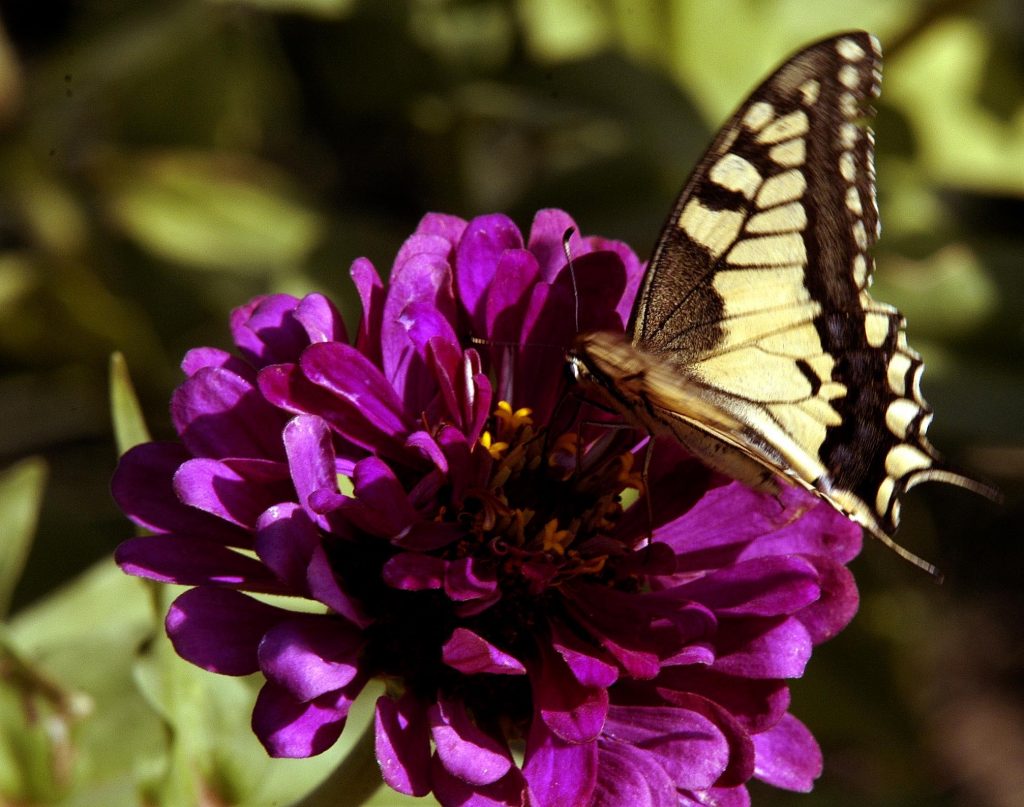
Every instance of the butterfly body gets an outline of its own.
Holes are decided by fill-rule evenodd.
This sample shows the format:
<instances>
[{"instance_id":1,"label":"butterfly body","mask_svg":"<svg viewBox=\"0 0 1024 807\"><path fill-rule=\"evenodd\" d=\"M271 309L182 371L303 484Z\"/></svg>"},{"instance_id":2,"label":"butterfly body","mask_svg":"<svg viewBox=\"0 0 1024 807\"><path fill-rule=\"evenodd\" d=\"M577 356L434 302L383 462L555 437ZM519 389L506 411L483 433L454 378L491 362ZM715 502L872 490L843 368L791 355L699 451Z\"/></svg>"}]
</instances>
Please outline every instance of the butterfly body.
<instances>
[{"instance_id":1,"label":"butterfly body","mask_svg":"<svg viewBox=\"0 0 1024 807\"><path fill-rule=\"evenodd\" d=\"M851 32L816 43L790 58L756 90L721 129L681 192L656 244L626 334L592 333L580 335L569 360L579 380L596 388L633 423L652 434L672 437L713 467L756 488L771 490L778 481L807 487L906 556L920 562L890 541L899 519L899 495L921 481L938 480L992 495L991 489L948 468L924 436L933 414L920 392L921 358L907 344L904 319L894 307L873 300L868 292L874 266L870 251L880 231L875 197L872 134L863 122L880 88L880 50L876 39L865 32Z\"/></svg>"}]
</instances>

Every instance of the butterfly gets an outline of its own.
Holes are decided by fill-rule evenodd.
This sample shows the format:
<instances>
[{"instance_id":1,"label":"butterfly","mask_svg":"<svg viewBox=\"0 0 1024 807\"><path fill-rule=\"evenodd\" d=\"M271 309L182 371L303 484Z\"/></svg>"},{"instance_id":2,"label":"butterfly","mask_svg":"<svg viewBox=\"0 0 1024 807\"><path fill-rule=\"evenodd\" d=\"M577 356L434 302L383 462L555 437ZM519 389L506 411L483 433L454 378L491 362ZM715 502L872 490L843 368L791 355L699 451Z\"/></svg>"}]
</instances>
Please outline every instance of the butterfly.
<instances>
[{"instance_id":1,"label":"butterfly","mask_svg":"<svg viewBox=\"0 0 1024 807\"><path fill-rule=\"evenodd\" d=\"M894 307L874 300L868 293L874 268L870 250L880 233L875 187L873 134L865 123L881 87L880 43L867 32L848 32L820 41L793 55L761 84L722 127L680 193L657 242L625 333L595 332L579 335L569 356L570 370L577 380L594 389L633 424L653 435L674 438L708 465L758 490L777 491L779 481L811 490L910 561L934 573L934 568L892 540L900 515L900 495L921 482L938 480L996 498L997 492L947 466L925 436L933 414L921 393L922 359L907 343L904 318Z\"/></svg>"}]
</instances>

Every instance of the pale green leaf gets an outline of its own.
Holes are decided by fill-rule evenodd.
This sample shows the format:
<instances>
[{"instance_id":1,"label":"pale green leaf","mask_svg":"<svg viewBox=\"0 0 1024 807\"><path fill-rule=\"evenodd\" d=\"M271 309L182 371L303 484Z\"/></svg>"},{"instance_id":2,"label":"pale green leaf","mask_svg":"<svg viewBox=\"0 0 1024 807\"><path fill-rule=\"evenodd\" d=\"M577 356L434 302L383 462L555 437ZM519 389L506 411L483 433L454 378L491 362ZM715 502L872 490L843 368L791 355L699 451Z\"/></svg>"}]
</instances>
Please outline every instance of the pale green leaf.
<instances>
[{"instance_id":1,"label":"pale green leaf","mask_svg":"<svg viewBox=\"0 0 1024 807\"><path fill-rule=\"evenodd\" d=\"M887 102L899 105L908 116L919 144L922 163L934 181L987 192L1024 194L1024 94L1019 89L1006 100L1017 105L1016 114L1000 118L984 105L980 97L982 82L993 44L988 34L977 20L955 17L933 26L889 62L886 72L885 97Z\"/></svg>"},{"instance_id":2,"label":"pale green leaf","mask_svg":"<svg viewBox=\"0 0 1024 807\"><path fill-rule=\"evenodd\" d=\"M133 446L147 442L151 439L123 354L115 351L110 358L110 374L109 378L111 413L118 453L122 454Z\"/></svg>"},{"instance_id":3,"label":"pale green leaf","mask_svg":"<svg viewBox=\"0 0 1024 807\"><path fill-rule=\"evenodd\" d=\"M202 269L222 269L248 273L288 267L302 262L319 241L321 226L319 216L296 199L293 189L271 167L252 158L212 152L164 152L144 157L119 160L106 171L109 208L118 225L144 248L162 258Z\"/></svg>"},{"instance_id":4,"label":"pale green leaf","mask_svg":"<svg viewBox=\"0 0 1024 807\"><path fill-rule=\"evenodd\" d=\"M40 458L28 458L0 473L0 531L4 537L0 541L0 619L6 617L13 592L20 578L34 538L47 475L46 463Z\"/></svg>"}]
</instances>

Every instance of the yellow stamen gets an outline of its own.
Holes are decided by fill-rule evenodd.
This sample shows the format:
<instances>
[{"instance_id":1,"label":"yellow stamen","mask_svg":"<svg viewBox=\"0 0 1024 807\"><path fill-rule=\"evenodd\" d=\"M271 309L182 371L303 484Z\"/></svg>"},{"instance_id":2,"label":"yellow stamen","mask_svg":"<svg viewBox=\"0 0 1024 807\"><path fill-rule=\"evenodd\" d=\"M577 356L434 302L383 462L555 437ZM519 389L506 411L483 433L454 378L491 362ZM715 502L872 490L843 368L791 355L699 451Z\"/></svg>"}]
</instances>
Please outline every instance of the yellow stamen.
<instances>
[{"instance_id":1,"label":"yellow stamen","mask_svg":"<svg viewBox=\"0 0 1024 807\"><path fill-rule=\"evenodd\" d=\"M559 555L564 555L566 549L573 539L573 534L568 530L558 530L558 519L552 519L545 524L540 536L544 551L553 551Z\"/></svg>"},{"instance_id":2,"label":"yellow stamen","mask_svg":"<svg viewBox=\"0 0 1024 807\"><path fill-rule=\"evenodd\" d=\"M532 409L524 407L513 411L511 405L506 400L498 401L497 408L493 411L497 422L497 431L503 436L512 434L523 426L532 425Z\"/></svg>"},{"instance_id":3,"label":"yellow stamen","mask_svg":"<svg viewBox=\"0 0 1024 807\"><path fill-rule=\"evenodd\" d=\"M502 441L494 441L489 431L484 431L479 438L480 444L489 452L493 459L500 460L503 454L508 449L509 443Z\"/></svg>"}]
</instances>

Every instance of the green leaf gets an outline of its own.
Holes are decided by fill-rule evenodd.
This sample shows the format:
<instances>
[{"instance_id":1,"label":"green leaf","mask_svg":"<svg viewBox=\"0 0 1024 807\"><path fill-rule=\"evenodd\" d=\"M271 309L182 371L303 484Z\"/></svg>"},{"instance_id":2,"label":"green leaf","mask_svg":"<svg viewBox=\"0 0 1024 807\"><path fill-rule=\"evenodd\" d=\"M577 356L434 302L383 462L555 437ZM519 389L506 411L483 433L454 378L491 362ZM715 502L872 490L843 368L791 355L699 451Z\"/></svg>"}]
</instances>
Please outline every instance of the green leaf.
<instances>
[{"instance_id":1,"label":"green leaf","mask_svg":"<svg viewBox=\"0 0 1024 807\"><path fill-rule=\"evenodd\" d=\"M144 248L165 259L203 269L223 269L246 273L291 267L303 261L319 241L321 226L319 216L298 202L288 183L272 167L253 158L213 152L166 152L138 158L116 159L102 172L107 184L109 208L118 225Z\"/></svg>"},{"instance_id":2,"label":"green leaf","mask_svg":"<svg viewBox=\"0 0 1024 807\"><path fill-rule=\"evenodd\" d=\"M0 531L3 535L0 545L0 620L6 617L14 590L20 578L34 538L47 475L47 464L40 458L29 458L18 463L0 474Z\"/></svg>"},{"instance_id":3,"label":"green leaf","mask_svg":"<svg viewBox=\"0 0 1024 807\"><path fill-rule=\"evenodd\" d=\"M123 354L118 351L111 355L109 366L109 384L111 415L119 456L132 447L150 441L151 439Z\"/></svg>"},{"instance_id":4,"label":"green leaf","mask_svg":"<svg viewBox=\"0 0 1024 807\"><path fill-rule=\"evenodd\" d=\"M935 181L983 191L1018 195L1024 192L1024 93L1011 83L1004 88L1005 104L1017 110L1005 119L984 105L982 98L983 81L990 62L993 42L984 24L966 17L955 17L932 26L887 64L885 98L905 110L920 144L921 161Z\"/></svg>"}]
</instances>

